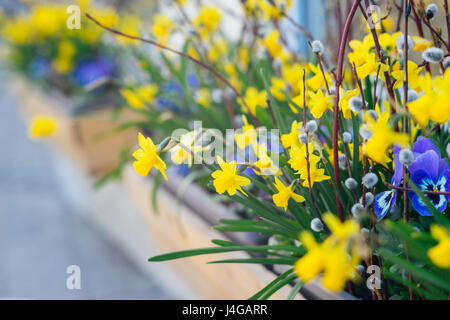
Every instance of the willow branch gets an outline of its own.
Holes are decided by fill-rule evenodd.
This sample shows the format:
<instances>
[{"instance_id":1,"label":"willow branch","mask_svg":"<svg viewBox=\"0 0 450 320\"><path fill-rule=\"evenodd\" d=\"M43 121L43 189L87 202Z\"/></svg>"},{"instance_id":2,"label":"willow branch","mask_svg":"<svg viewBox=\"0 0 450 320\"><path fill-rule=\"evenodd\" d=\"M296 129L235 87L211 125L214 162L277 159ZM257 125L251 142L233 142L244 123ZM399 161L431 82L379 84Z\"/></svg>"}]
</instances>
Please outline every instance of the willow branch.
<instances>
[{"instance_id":1,"label":"willow branch","mask_svg":"<svg viewBox=\"0 0 450 320\"><path fill-rule=\"evenodd\" d=\"M161 49L168 51L192 61L198 65L212 73L216 77L232 90L241 101L254 121L258 123L256 117L251 113L249 108L244 98L238 90L223 76L212 66L205 63L183 52L178 51L157 42L149 39L145 39L141 37L127 34L120 31L104 25L100 22L94 18L88 13L86 13L86 17L92 21L100 27L112 33L126 38L143 42L154 46Z\"/></svg>"}]
</instances>

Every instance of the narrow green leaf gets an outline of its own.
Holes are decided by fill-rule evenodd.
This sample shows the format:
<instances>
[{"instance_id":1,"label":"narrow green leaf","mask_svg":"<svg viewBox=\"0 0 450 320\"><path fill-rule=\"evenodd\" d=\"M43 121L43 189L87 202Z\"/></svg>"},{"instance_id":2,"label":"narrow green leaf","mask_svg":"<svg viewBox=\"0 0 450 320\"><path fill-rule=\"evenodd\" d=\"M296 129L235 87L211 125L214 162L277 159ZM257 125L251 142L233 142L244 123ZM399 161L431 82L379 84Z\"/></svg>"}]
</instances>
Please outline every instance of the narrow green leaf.
<instances>
[{"instance_id":1,"label":"narrow green leaf","mask_svg":"<svg viewBox=\"0 0 450 320\"><path fill-rule=\"evenodd\" d=\"M269 290L278 283L284 279L293 272L293 268L291 268L283 273L277 277L271 282L266 286L254 295L253 296L248 299L250 300L257 300Z\"/></svg>"}]
</instances>

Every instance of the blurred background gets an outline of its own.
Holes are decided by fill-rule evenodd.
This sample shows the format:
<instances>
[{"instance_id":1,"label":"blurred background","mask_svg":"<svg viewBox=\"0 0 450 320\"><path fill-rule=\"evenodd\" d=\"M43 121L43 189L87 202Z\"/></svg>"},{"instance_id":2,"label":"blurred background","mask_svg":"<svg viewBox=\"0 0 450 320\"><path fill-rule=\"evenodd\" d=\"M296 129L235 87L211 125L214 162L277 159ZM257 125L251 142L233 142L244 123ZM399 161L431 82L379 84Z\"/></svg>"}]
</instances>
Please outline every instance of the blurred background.
<instances>
[{"instance_id":1,"label":"blurred background","mask_svg":"<svg viewBox=\"0 0 450 320\"><path fill-rule=\"evenodd\" d=\"M78 54L68 46L53 48L51 44L31 46L21 40L25 30L20 19L2 29L19 44L15 60L5 58L9 53L1 42L0 84L0 151L0 299L196 299L196 294L167 265L151 265L145 260L155 252L144 218L126 195L126 189L120 181L111 181L97 189L100 176L117 165L117 157L110 158L99 150L110 150L112 145L105 142L102 146L85 144L87 137L94 137L109 127L103 118L103 106L108 104L116 92L113 82L105 91L95 91L99 82L114 76L122 77L121 71L114 67L115 61L120 60L121 65L127 65L127 56L120 50L114 52L93 43L85 37L96 36L97 29L79 35L81 46L86 53L69 78L50 74L48 83L41 83L42 87L37 90L25 82L48 74L48 61L44 58L48 52L57 52L54 66L64 74L69 68L67 61ZM50 104L69 104L84 105L70 110L70 116L83 115L84 108L93 109L86 96L80 97L80 87L87 88L103 99L99 105L98 117L87 119L69 118L57 111L55 116L68 120L59 124L73 135L61 137L56 144L30 139L29 130L33 109L38 105L38 110L46 110ZM336 41L332 33L327 33L335 21L325 16L331 1L294 0L288 14L297 22L310 31L314 39ZM130 14L137 15L144 23L150 21L153 14L160 12L170 15L179 13L170 1L132 0L104 1L124 22L123 27L128 27L126 17ZM2 22L29 11L32 6L53 3L50 1L32 1L0 0ZM309 46L305 37L292 35L287 41L298 53L307 53ZM218 6L231 13L241 5L239 0L210 0L202 2ZM81 289L71 289L67 282L71 275L70 266L77 266L81 272ZM230 38L238 38L241 27L233 18L227 17L223 23ZM34 27L44 30L53 28L51 17L37 14ZM136 135L135 131L121 142L114 141L114 146L135 147ZM199 8L200 1L192 0L186 10L190 16ZM53 1L59 5L69 6L72 1ZM14 74L25 74L25 81ZM55 99L53 92L56 87L59 93ZM38 43L40 39L32 39L33 44ZM176 37L171 43L177 46Z\"/></svg>"}]
</instances>

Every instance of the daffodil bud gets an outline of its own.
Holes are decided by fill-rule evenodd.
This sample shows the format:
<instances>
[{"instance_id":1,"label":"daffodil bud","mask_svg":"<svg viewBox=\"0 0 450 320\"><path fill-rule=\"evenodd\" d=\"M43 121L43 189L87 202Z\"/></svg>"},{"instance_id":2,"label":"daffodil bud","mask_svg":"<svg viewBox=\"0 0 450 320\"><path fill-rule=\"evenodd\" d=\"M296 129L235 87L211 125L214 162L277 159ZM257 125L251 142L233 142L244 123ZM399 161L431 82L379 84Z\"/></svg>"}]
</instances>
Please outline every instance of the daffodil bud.
<instances>
[{"instance_id":1,"label":"daffodil bud","mask_svg":"<svg viewBox=\"0 0 450 320\"><path fill-rule=\"evenodd\" d=\"M319 218L313 218L311 222L311 229L316 232L320 232L324 230L324 226L322 222Z\"/></svg>"},{"instance_id":2,"label":"daffodil bud","mask_svg":"<svg viewBox=\"0 0 450 320\"><path fill-rule=\"evenodd\" d=\"M157 154L160 154L167 146L172 139L172 137L168 137L166 138L158 145L157 150Z\"/></svg>"},{"instance_id":3,"label":"daffodil bud","mask_svg":"<svg viewBox=\"0 0 450 320\"><path fill-rule=\"evenodd\" d=\"M349 190L353 190L357 188L358 184L358 182L353 178L348 178L347 180L346 178L345 185Z\"/></svg>"},{"instance_id":4,"label":"daffodil bud","mask_svg":"<svg viewBox=\"0 0 450 320\"><path fill-rule=\"evenodd\" d=\"M366 208L372 205L374 200L374 195L370 192L366 192L365 195L365 206ZM362 205L363 200L362 202L362 196L359 201Z\"/></svg>"},{"instance_id":5,"label":"daffodil bud","mask_svg":"<svg viewBox=\"0 0 450 320\"><path fill-rule=\"evenodd\" d=\"M431 47L427 49L422 53L422 58L426 61L430 63L439 63L443 60L444 56L444 53L442 49L435 47Z\"/></svg>"},{"instance_id":6,"label":"daffodil bud","mask_svg":"<svg viewBox=\"0 0 450 320\"><path fill-rule=\"evenodd\" d=\"M353 205L351 209L351 212L354 217L357 218L361 217L365 209L364 208L360 203L357 203Z\"/></svg>"},{"instance_id":7,"label":"daffodil bud","mask_svg":"<svg viewBox=\"0 0 450 320\"><path fill-rule=\"evenodd\" d=\"M310 120L312 121L307 122L305 128L307 133L312 134L317 130L318 126L316 121L314 120Z\"/></svg>"},{"instance_id":8,"label":"daffodil bud","mask_svg":"<svg viewBox=\"0 0 450 320\"><path fill-rule=\"evenodd\" d=\"M399 159L401 163L407 166L411 165L414 161L414 155L412 151L408 149L402 149L399 154Z\"/></svg>"},{"instance_id":9,"label":"daffodil bud","mask_svg":"<svg viewBox=\"0 0 450 320\"><path fill-rule=\"evenodd\" d=\"M308 134L304 133L301 133L298 137L301 143L306 144L308 143Z\"/></svg>"},{"instance_id":10,"label":"daffodil bud","mask_svg":"<svg viewBox=\"0 0 450 320\"><path fill-rule=\"evenodd\" d=\"M363 100L359 97L351 97L349 101L349 106L352 112L358 113L362 111L364 107L364 105Z\"/></svg>"},{"instance_id":11,"label":"daffodil bud","mask_svg":"<svg viewBox=\"0 0 450 320\"><path fill-rule=\"evenodd\" d=\"M404 47L404 35L402 34L397 38L396 45L398 51L403 51ZM412 50L414 47L414 43L411 37L409 35L408 38L408 50Z\"/></svg>"},{"instance_id":12,"label":"daffodil bud","mask_svg":"<svg viewBox=\"0 0 450 320\"><path fill-rule=\"evenodd\" d=\"M410 89L409 91L408 89L407 98L407 102L410 103L416 101L420 98L419 94L414 90Z\"/></svg>"},{"instance_id":13,"label":"daffodil bud","mask_svg":"<svg viewBox=\"0 0 450 320\"><path fill-rule=\"evenodd\" d=\"M317 54L322 55L324 51L324 47L322 43L318 40L316 40L311 43L311 46L313 53Z\"/></svg>"},{"instance_id":14,"label":"daffodil bud","mask_svg":"<svg viewBox=\"0 0 450 320\"><path fill-rule=\"evenodd\" d=\"M376 174L371 172L369 172L362 178L362 182L364 186L369 189L373 188L378 182L378 178Z\"/></svg>"},{"instance_id":15,"label":"daffodil bud","mask_svg":"<svg viewBox=\"0 0 450 320\"><path fill-rule=\"evenodd\" d=\"M343 135L343 143L347 144L352 142L352 135L348 132L344 132Z\"/></svg>"},{"instance_id":16,"label":"daffodil bud","mask_svg":"<svg viewBox=\"0 0 450 320\"><path fill-rule=\"evenodd\" d=\"M433 4L429 4L426 8L426 15L427 19L431 20L432 19L435 17L437 12L438 12L438 8L436 4L432 3Z\"/></svg>"}]
</instances>

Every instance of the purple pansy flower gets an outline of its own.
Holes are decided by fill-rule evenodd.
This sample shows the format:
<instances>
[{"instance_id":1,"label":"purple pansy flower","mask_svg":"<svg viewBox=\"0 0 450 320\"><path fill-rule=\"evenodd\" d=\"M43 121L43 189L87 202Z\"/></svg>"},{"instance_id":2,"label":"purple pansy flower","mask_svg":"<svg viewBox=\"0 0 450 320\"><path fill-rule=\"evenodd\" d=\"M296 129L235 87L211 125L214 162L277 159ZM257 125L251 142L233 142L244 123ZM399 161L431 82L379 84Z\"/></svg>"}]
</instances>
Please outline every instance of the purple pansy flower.
<instances>
[{"instance_id":1,"label":"purple pansy flower","mask_svg":"<svg viewBox=\"0 0 450 320\"><path fill-rule=\"evenodd\" d=\"M423 137L419 137L413 147L414 161L408 168L411 180L416 185L423 191L435 191L446 192L450 191L450 167L446 160L441 158L441 154L438 149L430 139ZM389 190L378 195L375 199L375 212L380 220L386 215L389 210L395 203L397 190ZM417 194L410 192L409 197L415 210L422 216L431 216L432 214ZM402 165L399 160L400 147L394 147L395 161L395 171L392 180L392 185L399 186L402 182ZM431 195L427 194L427 196L438 210L442 212L446 209L448 201L450 201L450 196L442 195Z\"/></svg>"},{"instance_id":2,"label":"purple pansy flower","mask_svg":"<svg viewBox=\"0 0 450 320\"><path fill-rule=\"evenodd\" d=\"M88 86L93 83L100 80L112 77L114 72L115 67L113 61L109 56L104 55L95 58L87 60L82 60L76 67L73 76L76 82L81 86Z\"/></svg>"}]
</instances>

